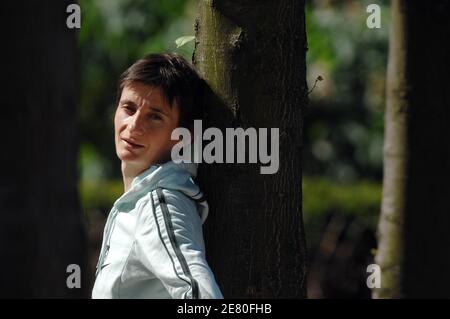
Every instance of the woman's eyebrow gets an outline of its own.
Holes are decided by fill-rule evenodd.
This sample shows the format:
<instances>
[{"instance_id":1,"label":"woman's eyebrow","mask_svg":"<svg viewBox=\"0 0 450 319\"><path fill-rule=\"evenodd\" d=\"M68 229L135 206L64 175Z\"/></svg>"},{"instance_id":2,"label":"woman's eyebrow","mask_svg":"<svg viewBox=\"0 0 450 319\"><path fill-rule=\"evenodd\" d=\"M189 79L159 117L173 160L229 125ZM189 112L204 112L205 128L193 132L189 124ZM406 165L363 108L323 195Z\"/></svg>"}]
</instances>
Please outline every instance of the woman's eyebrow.
<instances>
[{"instance_id":1,"label":"woman's eyebrow","mask_svg":"<svg viewBox=\"0 0 450 319\"><path fill-rule=\"evenodd\" d=\"M166 116L169 116L164 112L163 112L161 108L157 106L150 106L146 108L155 112L160 113ZM131 106L137 107L137 104L131 100L127 99L123 100L122 100L119 102L121 106L122 105L127 104Z\"/></svg>"},{"instance_id":2,"label":"woman's eyebrow","mask_svg":"<svg viewBox=\"0 0 450 319\"><path fill-rule=\"evenodd\" d=\"M121 105L126 104L128 104L132 106L136 106L136 103L131 100L125 99L126 100L121 100L120 103Z\"/></svg>"}]
</instances>

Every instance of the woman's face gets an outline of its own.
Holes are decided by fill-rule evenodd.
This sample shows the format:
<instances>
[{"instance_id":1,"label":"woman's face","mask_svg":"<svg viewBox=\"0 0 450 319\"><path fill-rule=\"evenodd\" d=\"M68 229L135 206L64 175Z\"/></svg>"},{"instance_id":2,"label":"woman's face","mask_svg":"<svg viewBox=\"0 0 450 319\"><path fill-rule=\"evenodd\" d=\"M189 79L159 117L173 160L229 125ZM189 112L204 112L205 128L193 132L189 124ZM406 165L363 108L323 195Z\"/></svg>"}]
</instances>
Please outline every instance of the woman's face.
<instances>
[{"instance_id":1,"label":"woman's face","mask_svg":"<svg viewBox=\"0 0 450 319\"><path fill-rule=\"evenodd\" d=\"M132 82L124 87L117 108L114 119L116 152L121 161L132 166L141 172L156 163L170 159L171 149L179 140L171 140L171 133L178 126L180 115L178 106L175 100L171 109L165 100L160 88L143 84L138 82Z\"/></svg>"}]
</instances>

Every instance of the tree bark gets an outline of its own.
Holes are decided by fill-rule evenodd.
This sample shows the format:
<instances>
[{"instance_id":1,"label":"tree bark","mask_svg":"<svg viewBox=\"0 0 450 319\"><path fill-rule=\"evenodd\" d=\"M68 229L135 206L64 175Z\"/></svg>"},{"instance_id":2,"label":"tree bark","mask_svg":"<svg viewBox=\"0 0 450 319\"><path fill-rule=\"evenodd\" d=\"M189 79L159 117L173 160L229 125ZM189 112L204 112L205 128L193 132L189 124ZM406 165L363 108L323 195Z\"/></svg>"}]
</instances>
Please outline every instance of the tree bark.
<instances>
[{"instance_id":1,"label":"tree bark","mask_svg":"<svg viewBox=\"0 0 450 319\"><path fill-rule=\"evenodd\" d=\"M205 96L206 106L203 128L220 127L225 137L225 128L280 128L279 150L280 165L277 173L272 175L261 175L259 169L261 164L204 164L200 167L200 182L205 191L211 210L205 229L207 257L226 298L303 298L306 294L306 249L302 218L301 163L302 133L302 115L307 102L307 94L305 57L307 49L305 28L304 1L285 0L272 1L200 0L199 5L199 16L196 23L196 47L193 59L198 71L207 82L209 89Z\"/></svg>"},{"instance_id":2,"label":"tree bark","mask_svg":"<svg viewBox=\"0 0 450 319\"><path fill-rule=\"evenodd\" d=\"M84 296L84 279L80 289L69 289L65 283L69 275L66 271L68 264L78 264L81 268L81 274L84 278L86 248L77 191L77 153L78 149L77 110L78 87L76 33L66 27L66 7L75 1L5 1L0 4L2 15L2 57L4 62L2 69L2 114L3 123L0 216L0 250L1 258L0 275L1 297L16 298L67 298Z\"/></svg>"},{"instance_id":3,"label":"tree bark","mask_svg":"<svg viewBox=\"0 0 450 319\"><path fill-rule=\"evenodd\" d=\"M445 248L450 246L450 201L450 189L447 179L450 174L450 108L450 82L447 78L450 74L450 21L447 16L450 9L450 4L445 1L422 2L416 1L394 0L391 4L391 30L387 84L387 98L385 122L384 172L382 210L379 225L379 241L376 259L382 270L382 288L373 290L374 298L390 298L449 297L448 287L450 283L450 256Z\"/></svg>"}]
</instances>

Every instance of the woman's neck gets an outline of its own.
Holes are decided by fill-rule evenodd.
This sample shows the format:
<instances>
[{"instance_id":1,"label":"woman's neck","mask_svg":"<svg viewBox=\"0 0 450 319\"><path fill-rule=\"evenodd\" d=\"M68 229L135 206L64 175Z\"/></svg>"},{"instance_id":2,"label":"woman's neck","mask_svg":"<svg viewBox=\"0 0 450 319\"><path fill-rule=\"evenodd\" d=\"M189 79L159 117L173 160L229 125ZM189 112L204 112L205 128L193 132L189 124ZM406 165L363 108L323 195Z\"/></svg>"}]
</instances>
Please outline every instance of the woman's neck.
<instances>
[{"instance_id":1,"label":"woman's neck","mask_svg":"<svg viewBox=\"0 0 450 319\"><path fill-rule=\"evenodd\" d=\"M140 167L134 166L128 163L122 161L121 167L122 171L123 180L124 186L124 192L127 192L130 188L133 180L145 170L145 167L144 169Z\"/></svg>"}]
</instances>

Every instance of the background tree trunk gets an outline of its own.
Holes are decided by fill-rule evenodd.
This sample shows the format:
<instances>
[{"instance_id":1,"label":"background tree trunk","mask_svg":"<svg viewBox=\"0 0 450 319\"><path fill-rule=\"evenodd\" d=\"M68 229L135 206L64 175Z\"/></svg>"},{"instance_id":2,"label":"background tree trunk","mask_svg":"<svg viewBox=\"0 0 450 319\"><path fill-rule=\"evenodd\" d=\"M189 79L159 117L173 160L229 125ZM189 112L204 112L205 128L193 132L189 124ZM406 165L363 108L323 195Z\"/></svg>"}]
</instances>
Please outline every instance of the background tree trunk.
<instances>
[{"instance_id":1,"label":"background tree trunk","mask_svg":"<svg viewBox=\"0 0 450 319\"><path fill-rule=\"evenodd\" d=\"M66 280L69 275L66 271L68 264L78 264L84 272L86 248L77 193L77 159L78 141L76 108L78 95L76 32L66 27L66 7L75 1L5 1L0 3L2 39L2 83L2 133L0 224L0 253L2 262L0 268L0 297L54 297L63 298L83 296L83 281L81 289L67 289Z\"/></svg>"},{"instance_id":2,"label":"background tree trunk","mask_svg":"<svg viewBox=\"0 0 450 319\"><path fill-rule=\"evenodd\" d=\"M384 172L382 209L379 227L379 241L376 262L382 267L382 289L375 289L373 293L374 298L425 297L449 297L450 275L450 255L447 250L450 245L450 186L447 180L450 175L450 82L448 78L450 74L450 21L447 16L450 9L450 3L443 1L424 2L416 1L392 0L391 31L387 85L387 103L385 123Z\"/></svg>"},{"instance_id":3,"label":"background tree trunk","mask_svg":"<svg viewBox=\"0 0 450 319\"><path fill-rule=\"evenodd\" d=\"M375 261L380 265L382 272L382 289L374 289L374 298L384 297L397 298L401 297L401 287L400 280L402 275L403 245L403 235L405 208L406 164L407 157L406 140L408 103L407 99L406 50L405 23L406 19L403 4L399 1L391 1L391 24L388 61L385 124L383 194L378 233L378 249Z\"/></svg>"},{"instance_id":4,"label":"background tree trunk","mask_svg":"<svg viewBox=\"0 0 450 319\"><path fill-rule=\"evenodd\" d=\"M202 164L199 177L211 208L211 213L205 225L205 241L209 261L225 297L242 298L303 298L306 294L305 267L306 263L305 238L302 219L301 164L302 130L302 114L307 102L306 68L305 63L306 45L304 1L285 0L281 1L265 1L201 0L199 4L199 17L196 24L196 48L193 61L211 89L206 96L207 107L203 129L209 126L221 128L225 136L225 127L280 128L280 170L274 175L260 175L260 164Z\"/></svg>"}]
</instances>

